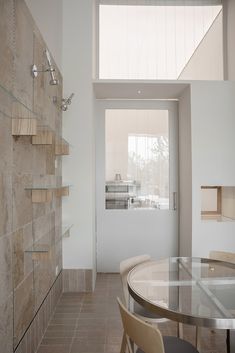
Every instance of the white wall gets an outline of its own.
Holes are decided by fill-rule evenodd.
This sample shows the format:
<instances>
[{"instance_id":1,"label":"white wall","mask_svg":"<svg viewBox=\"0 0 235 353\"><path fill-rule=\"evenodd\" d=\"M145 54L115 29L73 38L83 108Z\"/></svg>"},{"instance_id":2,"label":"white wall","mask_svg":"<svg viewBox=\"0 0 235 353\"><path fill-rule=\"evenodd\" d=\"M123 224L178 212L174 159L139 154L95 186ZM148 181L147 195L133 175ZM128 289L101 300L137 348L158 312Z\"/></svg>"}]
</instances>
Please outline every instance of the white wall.
<instances>
[{"instance_id":1,"label":"white wall","mask_svg":"<svg viewBox=\"0 0 235 353\"><path fill-rule=\"evenodd\" d=\"M70 156L64 157L63 164L63 179L73 185L69 197L63 201L63 217L66 222L74 224L71 230L70 238L65 239L63 243L63 267L68 269L71 268L81 268L92 269L94 264L95 206L94 174L95 176L94 163L94 131L93 108L92 65L92 12L93 0L78 1L76 0L64 0L63 5L63 19L64 23L63 36L63 65L64 87L64 95L68 96L71 92L75 93L74 99L68 111L64 113L63 122L63 131L65 139L71 143Z\"/></svg>"},{"instance_id":2,"label":"white wall","mask_svg":"<svg viewBox=\"0 0 235 353\"><path fill-rule=\"evenodd\" d=\"M234 103L235 91L235 82L193 82L191 89L191 115L192 137L192 227L193 231L192 236L192 255L197 256L208 256L210 250L222 250L235 252L235 222L227 222L205 221L201 221L201 185L210 185L235 186L235 160L234 156L235 146L235 140L234 136L235 128L235 107Z\"/></svg>"},{"instance_id":3,"label":"white wall","mask_svg":"<svg viewBox=\"0 0 235 353\"><path fill-rule=\"evenodd\" d=\"M42 35L48 46L48 48L53 56L55 61L57 65L60 70L62 69L62 8L63 0L25 0L31 12Z\"/></svg>"}]
</instances>

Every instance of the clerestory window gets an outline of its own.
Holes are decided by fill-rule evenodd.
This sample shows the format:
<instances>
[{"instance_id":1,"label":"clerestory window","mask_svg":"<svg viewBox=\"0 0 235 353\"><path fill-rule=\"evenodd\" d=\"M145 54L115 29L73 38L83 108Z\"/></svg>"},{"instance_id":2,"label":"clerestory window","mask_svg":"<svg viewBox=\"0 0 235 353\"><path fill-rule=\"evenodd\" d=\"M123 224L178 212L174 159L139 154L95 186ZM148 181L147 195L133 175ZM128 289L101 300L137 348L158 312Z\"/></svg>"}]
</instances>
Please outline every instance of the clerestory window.
<instances>
[{"instance_id":1,"label":"clerestory window","mask_svg":"<svg viewBox=\"0 0 235 353\"><path fill-rule=\"evenodd\" d=\"M222 65L221 53L222 49L222 5L220 0L186 0L182 1L176 0L122 0L100 0L99 11L99 79L183 79L191 74L192 70L196 71L204 62L204 56L208 54L202 43L207 39L206 46L211 46L210 51L216 50L213 58L208 58L213 66L215 60L220 61L217 65ZM200 52L195 60L191 59L200 48ZM212 42L218 40L218 47ZM214 71L218 72L217 66ZM220 79L220 76L214 78Z\"/></svg>"}]
</instances>

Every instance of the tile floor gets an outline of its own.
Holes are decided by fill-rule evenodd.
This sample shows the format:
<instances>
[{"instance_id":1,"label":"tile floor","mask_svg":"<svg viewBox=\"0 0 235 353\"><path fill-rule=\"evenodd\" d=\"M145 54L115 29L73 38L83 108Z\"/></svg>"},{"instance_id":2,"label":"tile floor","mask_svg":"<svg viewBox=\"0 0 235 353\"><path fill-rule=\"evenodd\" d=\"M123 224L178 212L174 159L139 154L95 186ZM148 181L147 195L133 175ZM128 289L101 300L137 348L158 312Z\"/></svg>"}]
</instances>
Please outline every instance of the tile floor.
<instances>
[{"instance_id":1,"label":"tile floor","mask_svg":"<svg viewBox=\"0 0 235 353\"><path fill-rule=\"evenodd\" d=\"M119 353L122 334L122 329L116 299L117 296L121 297L122 293L120 280L118 274L98 274L96 286L94 293L64 293L61 297L37 353ZM205 328L202 333L202 346L201 353L225 353L225 331L217 331L213 333ZM176 324L172 322L168 322L158 326L163 334L172 335L176 335ZM193 327L184 325L184 338L194 343L195 335L195 330Z\"/></svg>"}]
</instances>

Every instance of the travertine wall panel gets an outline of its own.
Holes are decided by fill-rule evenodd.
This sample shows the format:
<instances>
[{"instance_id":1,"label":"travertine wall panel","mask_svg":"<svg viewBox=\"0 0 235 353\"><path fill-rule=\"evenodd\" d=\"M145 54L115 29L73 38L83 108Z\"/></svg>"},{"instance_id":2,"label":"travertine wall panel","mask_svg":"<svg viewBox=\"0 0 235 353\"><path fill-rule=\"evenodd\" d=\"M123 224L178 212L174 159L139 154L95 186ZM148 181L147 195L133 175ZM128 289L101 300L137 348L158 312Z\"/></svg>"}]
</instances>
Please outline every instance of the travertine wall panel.
<instances>
[{"instance_id":1,"label":"travertine wall panel","mask_svg":"<svg viewBox=\"0 0 235 353\"><path fill-rule=\"evenodd\" d=\"M47 146L44 146L40 145L38 146L34 146L33 151L33 171L34 175L37 175L39 170L40 170L42 174L45 174L46 172L46 160L47 156L46 149Z\"/></svg>"},{"instance_id":2,"label":"travertine wall panel","mask_svg":"<svg viewBox=\"0 0 235 353\"><path fill-rule=\"evenodd\" d=\"M9 92L4 89L1 85L1 79L0 81L0 113L3 114L4 117L12 118L12 107L14 99L9 93Z\"/></svg>"},{"instance_id":3,"label":"travertine wall panel","mask_svg":"<svg viewBox=\"0 0 235 353\"><path fill-rule=\"evenodd\" d=\"M4 87L10 91L12 91L13 87L13 75L14 53L13 46L14 40L13 36L14 34L14 10L13 1L5 0L0 0L0 41L1 45L0 56L0 84Z\"/></svg>"},{"instance_id":4,"label":"travertine wall panel","mask_svg":"<svg viewBox=\"0 0 235 353\"><path fill-rule=\"evenodd\" d=\"M15 44L14 76L14 86L13 90L14 96L18 98L27 108L32 109L33 103L33 78L30 72L30 68L33 62L33 21L31 17L30 13L24 1L22 0L14 0L14 12L15 30L14 34Z\"/></svg>"},{"instance_id":5,"label":"travertine wall panel","mask_svg":"<svg viewBox=\"0 0 235 353\"><path fill-rule=\"evenodd\" d=\"M17 348L15 353L34 353L40 343L42 336L46 329L50 318L54 310L56 304L60 296L62 289L62 273L57 278L52 288L45 299L30 327L27 331L24 337Z\"/></svg>"},{"instance_id":6,"label":"travertine wall panel","mask_svg":"<svg viewBox=\"0 0 235 353\"><path fill-rule=\"evenodd\" d=\"M43 120L45 116L44 107L45 107L46 95L46 85L48 85L48 78L46 74L42 73L38 75L37 80L34 80L34 89L33 94L34 92L33 101L33 109L38 115L41 119L43 124ZM45 69L46 67L46 61L44 53L45 47L45 46L41 37L40 34L36 33L38 34L34 34L34 63L38 68L39 69Z\"/></svg>"},{"instance_id":7,"label":"travertine wall panel","mask_svg":"<svg viewBox=\"0 0 235 353\"><path fill-rule=\"evenodd\" d=\"M17 287L14 292L14 344L17 344L20 340L25 331L28 327L34 315L34 275L33 270Z\"/></svg>"},{"instance_id":8,"label":"travertine wall panel","mask_svg":"<svg viewBox=\"0 0 235 353\"><path fill-rule=\"evenodd\" d=\"M0 171L3 172L7 171L11 172L12 164L12 146L11 125L11 119L4 115L0 112ZM0 96L0 100L1 102L1 98Z\"/></svg>"},{"instance_id":9,"label":"travertine wall panel","mask_svg":"<svg viewBox=\"0 0 235 353\"><path fill-rule=\"evenodd\" d=\"M0 339L1 347L4 347L4 353L9 353L13 352L13 338L12 340L13 334L13 294L12 294L8 297L7 297L3 303L0 303Z\"/></svg>"},{"instance_id":10,"label":"travertine wall panel","mask_svg":"<svg viewBox=\"0 0 235 353\"><path fill-rule=\"evenodd\" d=\"M50 236L50 231L52 230L51 221L51 214L49 213L46 214L34 220L33 224L34 240L37 241L42 238L42 242L44 237Z\"/></svg>"},{"instance_id":11,"label":"travertine wall panel","mask_svg":"<svg viewBox=\"0 0 235 353\"><path fill-rule=\"evenodd\" d=\"M1 290L0 297L0 347L4 347L4 353L11 353L13 350L13 304L12 253L12 175L13 155L11 129L11 125L12 107L13 99L8 92L12 92L13 88L13 62L14 58L13 47L13 33L14 25L13 2L6 0L0 0L0 43L1 47L0 54L0 286Z\"/></svg>"},{"instance_id":12,"label":"travertine wall panel","mask_svg":"<svg viewBox=\"0 0 235 353\"><path fill-rule=\"evenodd\" d=\"M3 304L6 298L8 298L12 293L12 242L11 235L7 235L0 237L0 285L1 291L0 300L0 304Z\"/></svg>"},{"instance_id":13,"label":"travertine wall panel","mask_svg":"<svg viewBox=\"0 0 235 353\"><path fill-rule=\"evenodd\" d=\"M29 148L31 137L29 136L23 136L21 137L20 138L16 140L12 139L13 141L13 168L14 174L31 174L32 172L33 165L34 161L34 156L32 152L32 148ZM24 156L24 158L21 157Z\"/></svg>"},{"instance_id":14,"label":"travertine wall panel","mask_svg":"<svg viewBox=\"0 0 235 353\"><path fill-rule=\"evenodd\" d=\"M33 176L29 174L14 174L12 183L13 185L13 230L16 230L21 227L31 222L32 222L32 210L31 191L25 188L32 186L33 182Z\"/></svg>"},{"instance_id":15,"label":"travertine wall panel","mask_svg":"<svg viewBox=\"0 0 235 353\"><path fill-rule=\"evenodd\" d=\"M55 157L55 139L62 133L62 113L60 108L62 97L62 78L54 62L57 76L60 82L58 86L49 85L50 77L49 73L39 73L37 78L33 78L30 69L33 63L37 64L39 70L48 68L45 53L46 45L34 23L30 13L23 0L0 0L0 286L1 290L0 299L0 347L4 347L4 353L13 353L13 342L16 352L33 353L36 349L44 332L53 309L62 289L62 277L53 285L62 268L62 249L61 200L53 191L53 201L46 203L33 203L31 187L59 187L62 183L62 168L61 157ZM12 118L16 119L25 118L35 118L39 127L49 127L53 132L53 145L32 145L31 136L12 136ZM39 246L48 252L36 254L35 251ZM55 159L57 159L57 168L55 168Z\"/></svg>"},{"instance_id":16,"label":"travertine wall panel","mask_svg":"<svg viewBox=\"0 0 235 353\"><path fill-rule=\"evenodd\" d=\"M5 234L9 234L12 230L12 176L10 172L6 170L6 172L1 172L0 175L0 201L1 199L0 206L0 236L4 235Z\"/></svg>"},{"instance_id":17,"label":"travertine wall panel","mask_svg":"<svg viewBox=\"0 0 235 353\"><path fill-rule=\"evenodd\" d=\"M30 223L25 226L19 229L13 233L13 284L15 289L23 280L25 278L33 271L33 262L32 257L28 252L24 252L33 245L33 241L32 223Z\"/></svg>"}]
</instances>

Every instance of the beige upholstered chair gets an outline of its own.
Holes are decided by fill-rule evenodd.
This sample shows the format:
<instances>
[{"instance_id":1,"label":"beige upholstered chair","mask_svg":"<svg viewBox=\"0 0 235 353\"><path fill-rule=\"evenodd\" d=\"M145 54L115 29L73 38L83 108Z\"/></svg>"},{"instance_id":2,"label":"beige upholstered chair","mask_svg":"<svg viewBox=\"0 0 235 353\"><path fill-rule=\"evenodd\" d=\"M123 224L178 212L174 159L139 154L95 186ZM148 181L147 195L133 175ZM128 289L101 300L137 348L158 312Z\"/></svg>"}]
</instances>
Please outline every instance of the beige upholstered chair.
<instances>
[{"instance_id":1,"label":"beige upholstered chair","mask_svg":"<svg viewBox=\"0 0 235 353\"><path fill-rule=\"evenodd\" d=\"M127 283L127 278L128 274L132 268L133 269L136 265L152 260L151 259L150 255L144 254L146 255L141 255L133 257L127 259L122 261L120 264L120 274L122 283L123 291L124 298L126 306L128 307L129 303L129 293Z\"/></svg>"},{"instance_id":2,"label":"beige upholstered chair","mask_svg":"<svg viewBox=\"0 0 235 353\"><path fill-rule=\"evenodd\" d=\"M209 254L209 258L215 260L223 261L225 262L229 262L235 264L235 253L228 252L222 251L211 251ZM229 353L235 351L235 330L227 330L227 341L226 339L227 345L227 353Z\"/></svg>"},{"instance_id":3,"label":"beige upholstered chair","mask_svg":"<svg viewBox=\"0 0 235 353\"><path fill-rule=\"evenodd\" d=\"M134 346L136 345L138 348L136 353L198 353L197 349L187 342L179 338L171 336L167 336L163 337L160 332L157 328L141 320L137 317L128 311L122 303L117 298L119 307L123 325L124 335L124 340L121 349L121 353L134 353Z\"/></svg>"},{"instance_id":4,"label":"beige upholstered chair","mask_svg":"<svg viewBox=\"0 0 235 353\"><path fill-rule=\"evenodd\" d=\"M133 257L127 259L122 261L120 264L120 274L122 283L124 299L126 307L130 309L129 307L130 301L130 297L128 289L127 278L129 272L137 265L151 260L151 259L150 255L144 254L146 255L141 255ZM140 317L141 319L154 324L167 321L167 319L161 317L153 314L145 309L135 301L133 303L133 310L134 314Z\"/></svg>"},{"instance_id":5,"label":"beige upholstered chair","mask_svg":"<svg viewBox=\"0 0 235 353\"><path fill-rule=\"evenodd\" d=\"M220 251L211 251L209 254L209 258L211 259L218 260L226 262L234 263L235 265L235 253Z\"/></svg>"}]
</instances>

